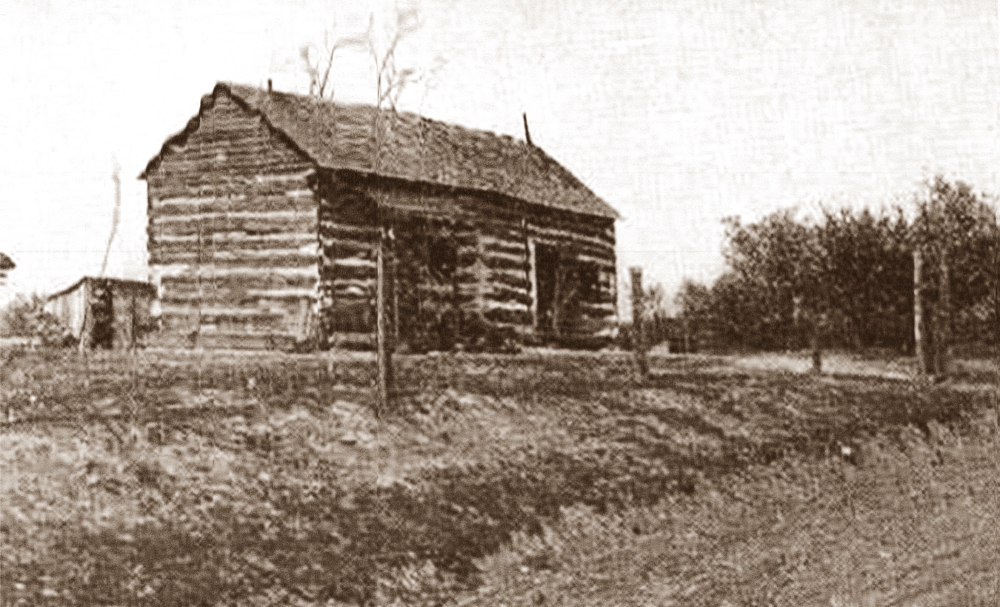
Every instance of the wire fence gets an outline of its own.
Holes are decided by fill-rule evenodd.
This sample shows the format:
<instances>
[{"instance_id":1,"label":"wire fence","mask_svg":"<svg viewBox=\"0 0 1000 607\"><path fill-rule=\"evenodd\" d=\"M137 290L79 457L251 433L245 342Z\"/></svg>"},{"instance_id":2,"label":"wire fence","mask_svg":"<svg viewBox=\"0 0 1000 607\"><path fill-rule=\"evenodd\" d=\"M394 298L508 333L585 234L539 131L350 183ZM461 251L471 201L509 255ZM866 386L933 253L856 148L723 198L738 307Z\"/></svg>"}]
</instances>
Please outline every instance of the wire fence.
<instances>
[{"instance_id":1,"label":"wire fence","mask_svg":"<svg viewBox=\"0 0 1000 607\"><path fill-rule=\"evenodd\" d=\"M864 537L864 515L889 506L877 500L892 488L872 488L842 472L868 437L889 428L960 428L963 419L996 406L997 372L990 356L964 359L953 374L956 389L922 380L911 357L826 352L822 375L813 374L810 354L679 355L634 339L638 351L609 347L589 350L480 340L445 349L407 345L408 331L391 323L392 400L380 400L375 351L341 347L305 352L139 348L129 351L19 346L0 349L0 390L5 524L0 582L3 604L270 605L440 604L457 595L495 605L482 577L494 555L517 549L516 570L530 602L538 602L532 580L551 574L577 553L580 530L557 523L584 515L605 556L582 557L581 571L643 550L641 530L664 524L655 509L675 498L741 485L742 471L787 459L816 458L838 474L809 480L844 498L835 516L846 516ZM714 590L698 584L704 563L678 555L728 550L721 540L637 564L694 588L710 605ZM733 578L763 596L785 583L775 575ZM909 496L900 494L914 525L939 506ZM936 486L930 463L907 481L922 492ZM801 518L783 533L805 533L815 521ZM915 555L938 549L931 540L910 545ZM686 524L716 524L719 537L731 522L693 519ZM607 520L628 520L622 533Z\"/></svg>"}]
</instances>

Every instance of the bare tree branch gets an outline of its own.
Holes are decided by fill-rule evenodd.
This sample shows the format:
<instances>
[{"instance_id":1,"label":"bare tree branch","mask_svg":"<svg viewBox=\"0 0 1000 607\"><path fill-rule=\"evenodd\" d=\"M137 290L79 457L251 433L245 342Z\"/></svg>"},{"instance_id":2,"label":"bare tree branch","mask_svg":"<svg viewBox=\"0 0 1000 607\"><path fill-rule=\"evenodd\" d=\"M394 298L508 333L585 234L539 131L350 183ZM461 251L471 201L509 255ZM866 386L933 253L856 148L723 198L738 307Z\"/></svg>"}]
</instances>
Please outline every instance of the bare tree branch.
<instances>
[{"instance_id":1,"label":"bare tree branch","mask_svg":"<svg viewBox=\"0 0 1000 607\"><path fill-rule=\"evenodd\" d=\"M364 48L366 41L365 36L361 35L334 37L331 45L330 40L336 30L336 23L334 23L333 29L324 34L324 49L322 54L318 48L311 44L303 45L300 49L300 57L303 62L306 73L309 77L310 84L309 95L320 98L333 98L334 90L330 78L337 51L348 48Z\"/></svg>"},{"instance_id":2,"label":"bare tree branch","mask_svg":"<svg viewBox=\"0 0 1000 607\"><path fill-rule=\"evenodd\" d=\"M335 36L336 24L326 32L322 49L313 44L305 44L298 50L304 71L309 79L309 96L332 100L334 93L332 74L334 62L338 52L347 49L362 50L372 62L374 69L377 107L395 112L400 97L411 85L432 80L443 67L444 61L439 56L429 70L415 67L400 67L397 59L400 46L420 29L419 14L415 7L395 12L395 19L388 27L379 28L374 12L370 16L368 26L364 33L347 36Z\"/></svg>"},{"instance_id":3,"label":"bare tree branch","mask_svg":"<svg viewBox=\"0 0 1000 607\"><path fill-rule=\"evenodd\" d=\"M415 8L397 12L395 23L381 39L376 31L374 13L370 16L367 34L367 46L369 55L374 64L376 79L376 95L378 107L395 112L399 97L407 86L420 80L420 71L416 68L399 68L397 62L397 50L402 42L417 32L419 28L419 16ZM383 45L382 40L386 41Z\"/></svg>"},{"instance_id":4,"label":"bare tree branch","mask_svg":"<svg viewBox=\"0 0 1000 607\"><path fill-rule=\"evenodd\" d=\"M116 235L120 220L121 198L120 166L115 159L112 174L112 179L115 185L115 205L113 211L111 229L102 263L99 276L103 277L105 273L112 244Z\"/></svg>"}]
</instances>

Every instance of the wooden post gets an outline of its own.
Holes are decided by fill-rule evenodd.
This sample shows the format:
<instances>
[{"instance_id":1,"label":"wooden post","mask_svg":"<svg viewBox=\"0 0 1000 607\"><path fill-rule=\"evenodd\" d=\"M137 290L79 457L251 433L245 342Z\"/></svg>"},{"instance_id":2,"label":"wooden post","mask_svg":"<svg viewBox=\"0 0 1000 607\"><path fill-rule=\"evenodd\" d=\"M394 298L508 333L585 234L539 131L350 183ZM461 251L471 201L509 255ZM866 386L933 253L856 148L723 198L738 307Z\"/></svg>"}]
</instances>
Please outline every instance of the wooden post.
<instances>
[{"instance_id":1,"label":"wooden post","mask_svg":"<svg viewBox=\"0 0 1000 607\"><path fill-rule=\"evenodd\" d=\"M819 314L812 314L810 321L810 343L812 362L812 371L817 374L822 374L822 357L821 340L822 320Z\"/></svg>"},{"instance_id":2,"label":"wooden post","mask_svg":"<svg viewBox=\"0 0 1000 607\"><path fill-rule=\"evenodd\" d=\"M390 318L392 351L399 342L399 305L398 282L398 258L394 231L391 226L388 230L388 250L390 261L389 270L388 285L391 302L391 313Z\"/></svg>"},{"instance_id":3,"label":"wooden post","mask_svg":"<svg viewBox=\"0 0 1000 607\"><path fill-rule=\"evenodd\" d=\"M928 343L928 335L923 296L924 287L923 276L923 256L919 245L913 252L914 272L914 326L915 354L917 361L918 371L921 376L927 376L933 372L932 353Z\"/></svg>"},{"instance_id":4,"label":"wooden post","mask_svg":"<svg viewBox=\"0 0 1000 607\"><path fill-rule=\"evenodd\" d=\"M992 288L994 304L994 319L993 336L995 352L995 356L997 357L998 371L1000 371L1000 336L1000 244L998 226L994 226L992 260L992 268L993 272L992 279ZM1000 418L997 419L998 423L1000 423Z\"/></svg>"},{"instance_id":5,"label":"wooden post","mask_svg":"<svg viewBox=\"0 0 1000 607\"><path fill-rule=\"evenodd\" d=\"M387 285L388 277L385 260L385 250L387 237L385 227L380 220L378 228L376 255L377 272L376 295L376 347L377 369L377 387L380 411L386 411L391 407L392 388L392 371L390 338L391 332L388 326L389 318Z\"/></svg>"},{"instance_id":6,"label":"wooden post","mask_svg":"<svg viewBox=\"0 0 1000 607\"><path fill-rule=\"evenodd\" d=\"M551 318L551 328L553 336L558 340L561 336L560 332L562 291L563 281L563 270L561 262L562 260L561 256L557 256L554 272L554 280L552 302L550 310Z\"/></svg>"},{"instance_id":7,"label":"wooden post","mask_svg":"<svg viewBox=\"0 0 1000 607\"><path fill-rule=\"evenodd\" d=\"M685 354L691 354L690 335L690 328L688 320L686 316L683 318L682 325L683 329L684 351Z\"/></svg>"},{"instance_id":8,"label":"wooden post","mask_svg":"<svg viewBox=\"0 0 1000 607\"><path fill-rule=\"evenodd\" d=\"M949 245L946 232L945 240L941 243L940 272L940 280L938 309L935 315L937 322L937 330L934 336L934 342L936 346L936 370L939 375L946 376L951 373L951 326L952 316L950 290L950 271L948 255Z\"/></svg>"},{"instance_id":9,"label":"wooden post","mask_svg":"<svg viewBox=\"0 0 1000 607\"><path fill-rule=\"evenodd\" d=\"M633 347L642 378L648 375L648 362L646 354L646 340L644 322L644 296L642 282L642 267L632 267L630 270L632 291L631 291L633 323Z\"/></svg>"}]
</instances>

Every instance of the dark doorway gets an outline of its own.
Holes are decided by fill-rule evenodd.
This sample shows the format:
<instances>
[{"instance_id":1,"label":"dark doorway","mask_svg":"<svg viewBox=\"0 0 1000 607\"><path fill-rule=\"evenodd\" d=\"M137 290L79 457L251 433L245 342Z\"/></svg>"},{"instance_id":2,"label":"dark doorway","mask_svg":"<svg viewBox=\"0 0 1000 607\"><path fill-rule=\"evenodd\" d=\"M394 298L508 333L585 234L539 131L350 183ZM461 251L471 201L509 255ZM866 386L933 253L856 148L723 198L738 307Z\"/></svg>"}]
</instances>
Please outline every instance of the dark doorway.
<instances>
[{"instance_id":1,"label":"dark doorway","mask_svg":"<svg viewBox=\"0 0 1000 607\"><path fill-rule=\"evenodd\" d=\"M90 337L90 348L110 349L113 347L114 329L114 305L112 288L108 281L97 280L92 283L92 290L90 304L90 311L93 321Z\"/></svg>"},{"instance_id":2,"label":"dark doorway","mask_svg":"<svg viewBox=\"0 0 1000 607\"><path fill-rule=\"evenodd\" d=\"M557 282L557 271L559 264L559 254L557 248L547 245L537 244L535 248L535 265L534 269L537 292L536 297L536 327L539 333L545 335L555 333Z\"/></svg>"}]
</instances>

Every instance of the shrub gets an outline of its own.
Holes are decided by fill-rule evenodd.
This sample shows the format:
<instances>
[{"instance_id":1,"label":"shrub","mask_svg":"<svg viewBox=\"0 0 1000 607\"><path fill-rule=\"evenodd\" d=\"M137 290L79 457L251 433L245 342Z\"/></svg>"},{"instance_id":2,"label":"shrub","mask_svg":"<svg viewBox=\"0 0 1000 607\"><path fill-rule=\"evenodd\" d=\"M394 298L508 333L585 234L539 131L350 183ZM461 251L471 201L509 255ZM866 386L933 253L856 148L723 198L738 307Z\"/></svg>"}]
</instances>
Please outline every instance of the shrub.
<instances>
[{"instance_id":1,"label":"shrub","mask_svg":"<svg viewBox=\"0 0 1000 607\"><path fill-rule=\"evenodd\" d=\"M15 337L24 337L39 341L42 345L63 347L71 345L74 341L72 334L56 317L44 310L45 299L39 295L35 294L30 296L24 296L20 295L4 309L0 318L0 324L6 334Z\"/></svg>"}]
</instances>

